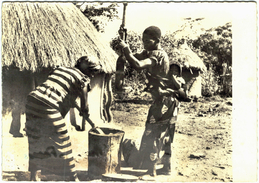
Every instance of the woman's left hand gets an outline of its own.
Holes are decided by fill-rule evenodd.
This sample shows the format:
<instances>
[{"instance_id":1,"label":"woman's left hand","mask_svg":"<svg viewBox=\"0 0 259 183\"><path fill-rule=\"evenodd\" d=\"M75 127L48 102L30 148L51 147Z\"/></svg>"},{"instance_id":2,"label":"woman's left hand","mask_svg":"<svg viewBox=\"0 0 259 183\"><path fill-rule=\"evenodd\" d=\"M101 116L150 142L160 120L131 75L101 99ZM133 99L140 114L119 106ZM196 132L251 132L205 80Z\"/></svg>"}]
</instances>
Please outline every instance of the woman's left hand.
<instances>
[{"instance_id":1,"label":"woman's left hand","mask_svg":"<svg viewBox=\"0 0 259 183\"><path fill-rule=\"evenodd\" d=\"M122 39L118 45L118 48L121 49L126 48L124 47L128 47L127 43L124 41Z\"/></svg>"}]
</instances>

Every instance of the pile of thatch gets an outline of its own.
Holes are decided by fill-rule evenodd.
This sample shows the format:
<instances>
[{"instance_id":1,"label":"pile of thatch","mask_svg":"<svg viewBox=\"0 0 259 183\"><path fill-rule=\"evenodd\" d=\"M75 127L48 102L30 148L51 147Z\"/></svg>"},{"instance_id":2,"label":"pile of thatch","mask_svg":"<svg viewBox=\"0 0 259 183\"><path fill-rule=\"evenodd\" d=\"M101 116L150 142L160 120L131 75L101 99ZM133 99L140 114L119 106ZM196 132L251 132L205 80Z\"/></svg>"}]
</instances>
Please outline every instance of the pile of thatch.
<instances>
[{"instance_id":1,"label":"pile of thatch","mask_svg":"<svg viewBox=\"0 0 259 183\"><path fill-rule=\"evenodd\" d=\"M109 43L104 43L101 37L92 24L74 4L70 3L48 3L10 2L2 3L2 66L7 66L14 65L21 70L30 70L35 71L42 67L52 67L57 65L66 66L73 66L78 58L85 55L91 56L95 62L102 64L104 72L111 73L116 70L116 56L113 50L110 48Z\"/></svg>"},{"instance_id":2,"label":"pile of thatch","mask_svg":"<svg viewBox=\"0 0 259 183\"><path fill-rule=\"evenodd\" d=\"M184 40L184 43L179 45L179 46L173 48L172 54L170 57L170 61L171 63L176 62L180 63L182 66L188 69L194 69L199 70L203 72L207 70L205 65L200 57L194 52L191 49Z\"/></svg>"}]
</instances>

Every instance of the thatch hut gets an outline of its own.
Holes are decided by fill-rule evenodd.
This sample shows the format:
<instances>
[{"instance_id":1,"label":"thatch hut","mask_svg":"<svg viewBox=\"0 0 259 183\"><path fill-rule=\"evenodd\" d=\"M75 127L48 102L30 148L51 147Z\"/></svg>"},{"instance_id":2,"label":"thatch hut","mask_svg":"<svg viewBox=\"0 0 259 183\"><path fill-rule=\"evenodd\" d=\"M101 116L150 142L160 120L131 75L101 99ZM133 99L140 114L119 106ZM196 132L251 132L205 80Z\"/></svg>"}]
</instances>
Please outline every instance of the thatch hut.
<instances>
[{"instance_id":1,"label":"thatch hut","mask_svg":"<svg viewBox=\"0 0 259 183\"><path fill-rule=\"evenodd\" d=\"M108 44L104 43L101 37L92 24L75 5L71 3L21 2L6 2L2 4L2 97L3 101L2 105L2 119L4 124L16 124L10 129L20 128L19 124L23 124L25 120L24 114L25 99L27 94L37 85L44 81L52 68L56 66L71 66L75 65L76 60L82 56L89 55L97 62L103 66L104 74L101 74L92 79L91 83L92 89L89 95L89 103L90 117L96 123L111 122L112 118L110 111L110 104L112 99L111 88L111 75L116 69L116 56ZM9 117L11 113L12 118Z\"/></svg>"},{"instance_id":2,"label":"thatch hut","mask_svg":"<svg viewBox=\"0 0 259 183\"><path fill-rule=\"evenodd\" d=\"M194 52L191 49L186 42L187 41L183 41L181 45L180 43L177 47L173 48L173 53L170 57L170 62L176 62L180 63L183 67L182 72L182 76L185 80L187 84L189 92L188 91L189 96L200 97L202 96L202 79L200 75L201 73L206 71L206 67L205 65L199 56Z\"/></svg>"}]
</instances>

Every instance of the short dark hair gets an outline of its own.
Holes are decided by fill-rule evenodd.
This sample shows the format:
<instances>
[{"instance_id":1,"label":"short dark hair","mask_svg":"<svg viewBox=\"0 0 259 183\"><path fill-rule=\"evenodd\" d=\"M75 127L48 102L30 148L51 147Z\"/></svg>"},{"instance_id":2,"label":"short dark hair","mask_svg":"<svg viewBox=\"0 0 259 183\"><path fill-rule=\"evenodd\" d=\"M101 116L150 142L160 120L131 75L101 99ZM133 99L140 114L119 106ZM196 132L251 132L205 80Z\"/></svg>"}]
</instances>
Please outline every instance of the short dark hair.
<instances>
[{"instance_id":1,"label":"short dark hair","mask_svg":"<svg viewBox=\"0 0 259 183\"><path fill-rule=\"evenodd\" d=\"M154 39L158 40L159 41L161 37L161 32L160 28L159 28L156 26L151 26L147 28L146 28L143 33L144 34L146 34L150 36Z\"/></svg>"},{"instance_id":2,"label":"short dark hair","mask_svg":"<svg viewBox=\"0 0 259 183\"><path fill-rule=\"evenodd\" d=\"M172 70L175 66L179 71L179 75L182 76L182 67L180 63L179 63L173 62L175 63L171 63L170 66L170 70Z\"/></svg>"},{"instance_id":3,"label":"short dark hair","mask_svg":"<svg viewBox=\"0 0 259 183\"><path fill-rule=\"evenodd\" d=\"M89 69L90 70L96 71L101 69L102 66L101 65L94 62L90 59L89 58L88 56L83 56L79 58L76 63L75 67L79 69L80 67L81 62L85 62L88 63Z\"/></svg>"}]
</instances>

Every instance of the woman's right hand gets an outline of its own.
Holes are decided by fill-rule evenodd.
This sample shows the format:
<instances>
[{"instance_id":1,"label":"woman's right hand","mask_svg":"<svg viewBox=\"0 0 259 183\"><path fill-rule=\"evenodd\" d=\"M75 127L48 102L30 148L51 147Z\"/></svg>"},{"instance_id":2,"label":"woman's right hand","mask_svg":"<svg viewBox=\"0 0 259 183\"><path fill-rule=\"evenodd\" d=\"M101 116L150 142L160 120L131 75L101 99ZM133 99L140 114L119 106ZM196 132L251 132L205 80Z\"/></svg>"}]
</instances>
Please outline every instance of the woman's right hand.
<instances>
[{"instance_id":1,"label":"woman's right hand","mask_svg":"<svg viewBox=\"0 0 259 183\"><path fill-rule=\"evenodd\" d=\"M77 131L81 131L81 129L79 125L74 125L74 126L76 130Z\"/></svg>"}]
</instances>

